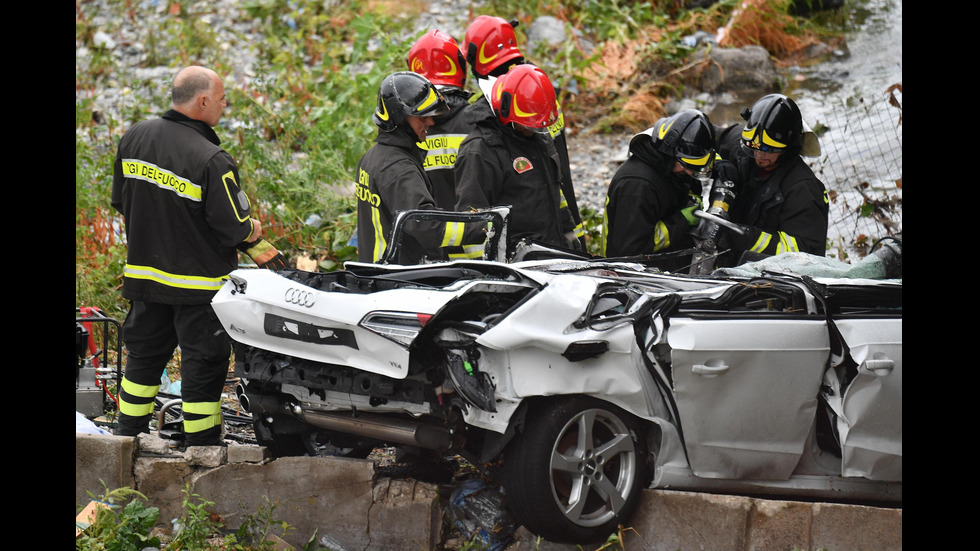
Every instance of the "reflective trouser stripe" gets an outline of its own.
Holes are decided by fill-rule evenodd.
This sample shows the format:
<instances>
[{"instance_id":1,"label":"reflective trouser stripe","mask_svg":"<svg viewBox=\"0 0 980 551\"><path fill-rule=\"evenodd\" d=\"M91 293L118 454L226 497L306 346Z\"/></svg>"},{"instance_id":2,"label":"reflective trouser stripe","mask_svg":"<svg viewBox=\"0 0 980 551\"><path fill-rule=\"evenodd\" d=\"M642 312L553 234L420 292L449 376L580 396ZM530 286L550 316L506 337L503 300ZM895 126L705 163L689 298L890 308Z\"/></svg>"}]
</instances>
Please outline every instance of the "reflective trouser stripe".
<instances>
[{"instance_id":1,"label":"reflective trouser stripe","mask_svg":"<svg viewBox=\"0 0 980 551\"><path fill-rule=\"evenodd\" d=\"M654 238L654 252L667 248L670 244L669 232L664 222L658 221L655 227Z\"/></svg>"},{"instance_id":2,"label":"reflective trouser stripe","mask_svg":"<svg viewBox=\"0 0 980 551\"><path fill-rule=\"evenodd\" d=\"M465 223L459 222L447 222L446 224L445 231L441 246L444 247L460 245L462 241Z\"/></svg>"},{"instance_id":3,"label":"reflective trouser stripe","mask_svg":"<svg viewBox=\"0 0 980 551\"><path fill-rule=\"evenodd\" d=\"M119 407L120 413L134 417L140 417L152 414L155 406L154 399L159 391L160 385L141 385L123 377L122 384L122 391L119 398ZM127 397L150 399L144 403L141 399L139 403L127 399Z\"/></svg>"},{"instance_id":4,"label":"reflective trouser stripe","mask_svg":"<svg viewBox=\"0 0 980 551\"><path fill-rule=\"evenodd\" d=\"M203 290L218 290L224 283L226 277L208 277L173 274L152 267L126 264L124 268L124 276L129 278L150 280L170 287Z\"/></svg>"},{"instance_id":5,"label":"reflective trouser stripe","mask_svg":"<svg viewBox=\"0 0 980 551\"><path fill-rule=\"evenodd\" d=\"M182 406L182 410L185 415L183 423L185 433L192 433L201 432L210 428L221 425L222 422L220 402L183 402ZM198 417L192 419L190 416Z\"/></svg>"},{"instance_id":6,"label":"reflective trouser stripe","mask_svg":"<svg viewBox=\"0 0 980 551\"><path fill-rule=\"evenodd\" d=\"M580 223L575 228L575 235L580 238L584 236L585 234L584 225Z\"/></svg>"}]
</instances>

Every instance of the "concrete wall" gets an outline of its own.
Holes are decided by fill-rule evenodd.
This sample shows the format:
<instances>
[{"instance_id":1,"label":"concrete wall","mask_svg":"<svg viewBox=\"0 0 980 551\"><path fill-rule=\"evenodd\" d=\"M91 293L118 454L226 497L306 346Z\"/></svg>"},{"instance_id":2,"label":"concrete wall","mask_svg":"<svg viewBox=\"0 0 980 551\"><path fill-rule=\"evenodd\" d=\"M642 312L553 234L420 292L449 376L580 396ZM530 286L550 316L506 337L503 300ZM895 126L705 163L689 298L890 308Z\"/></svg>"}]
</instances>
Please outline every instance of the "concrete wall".
<instances>
[{"instance_id":1,"label":"concrete wall","mask_svg":"<svg viewBox=\"0 0 980 551\"><path fill-rule=\"evenodd\" d=\"M103 480L108 490L129 485L147 496L150 505L160 508L160 525L169 526L170 519L180 517L185 488L213 503L228 528L237 528L245 516L274 504L273 517L294 527L283 539L296 547L325 536L348 551L361 550L381 551L430 550L446 545L442 503L437 486L408 479L377 478L370 461L328 457L283 458L270 461L263 447L245 446L193 449L195 454L170 451L166 442L150 435L133 438L76 433L76 514L93 496L104 494ZM900 551L902 547L902 510L849 505L769 500L674 491L646 490L634 518L623 532L624 548L633 551L711 550L716 551ZM506 551L586 551L593 548L539 541L522 527Z\"/></svg>"}]
</instances>

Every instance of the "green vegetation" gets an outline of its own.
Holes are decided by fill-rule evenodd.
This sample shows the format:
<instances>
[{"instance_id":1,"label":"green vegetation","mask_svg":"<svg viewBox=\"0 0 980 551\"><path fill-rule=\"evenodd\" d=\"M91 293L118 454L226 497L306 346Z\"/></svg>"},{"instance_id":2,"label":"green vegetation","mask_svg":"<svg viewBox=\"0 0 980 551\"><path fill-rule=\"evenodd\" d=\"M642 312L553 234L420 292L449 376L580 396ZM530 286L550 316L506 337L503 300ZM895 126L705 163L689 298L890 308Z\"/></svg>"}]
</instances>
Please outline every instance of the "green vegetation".
<instances>
[{"instance_id":1,"label":"green vegetation","mask_svg":"<svg viewBox=\"0 0 980 551\"><path fill-rule=\"evenodd\" d=\"M221 517L213 511L214 503L192 493L187 485L183 491L182 516L173 521L173 531L162 530L156 526L159 519L159 508L145 506L146 496L128 487L115 489L93 499L105 506L97 509L94 520L89 525L76 521L76 528L82 531L76 539L76 551L139 551L148 547L155 547L163 551L270 551L281 548L282 537L293 528L274 517L276 505L267 501L253 514L243 509L243 520L236 531L225 530ZM315 533L301 549L305 551L318 551L325 548L317 545Z\"/></svg>"},{"instance_id":2,"label":"green vegetation","mask_svg":"<svg viewBox=\"0 0 980 551\"><path fill-rule=\"evenodd\" d=\"M119 295L125 251L121 219L109 205L113 159L118 140L130 124L167 110L173 70L191 64L208 65L225 78L229 105L218 131L224 146L239 163L243 186L271 240L292 260L307 259L321 271L334 270L357 255L349 241L356 228L355 203L348 190L357 161L369 147L377 131L370 120L379 83L389 72L405 69L405 54L417 36L410 35L411 21L425 5L421 1L355 0L328 2L309 0L243 0L242 26L226 27L212 22L214 7L207 3L170 3L167 11L148 3L110 2L112 13L89 13L95 2L76 5L76 43L88 49L76 62L76 307L97 306L113 319L124 319L127 306ZM482 13L510 14L524 23L517 28L519 39L525 41L530 22L539 15L553 15L586 34L548 51L536 50L527 54L563 86L561 99L569 129L601 131L649 123L664 114L662 102L679 92L701 67L686 58L691 52L679 39L700 29L717 29L729 19L737 0L722 0L709 9L681 10L677 1L575 0L557 4L544 1L488 0ZM153 27L141 47L147 56L139 68L123 62L126 48L107 49L100 44L99 32L114 36L143 27ZM257 61L247 81L232 67L229 51L253 47ZM601 213L585 212L592 252L597 252ZM109 86L122 91L112 111L98 107L96 99ZM806 34L803 29L791 27L794 38ZM770 3L785 11L786 0Z\"/></svg>"}]
</instances>

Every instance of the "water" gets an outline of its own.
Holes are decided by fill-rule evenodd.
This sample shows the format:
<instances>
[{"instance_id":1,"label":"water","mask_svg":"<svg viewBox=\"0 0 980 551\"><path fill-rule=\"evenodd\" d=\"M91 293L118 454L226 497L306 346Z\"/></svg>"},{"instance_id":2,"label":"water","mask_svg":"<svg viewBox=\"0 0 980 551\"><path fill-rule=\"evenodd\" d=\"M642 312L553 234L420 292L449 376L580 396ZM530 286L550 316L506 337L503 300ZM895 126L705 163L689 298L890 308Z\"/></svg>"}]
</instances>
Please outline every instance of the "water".
<instances>
[{"instance_id":1,"label":"water","mask_svg":"<svg viewBox=\"0 0 980 551\"><path fill-rule=\"evenodd\" d=\"M821 63L798 69L787 92L797 102L807 123L819 133L822 155L811 159L811 165L830 190L837 193L831 212L832 239L839 245L851 245L901 232L902 140L901 110L890 103L892 99L901 104L902 92L889 89L902 84L902 0L851 0L845 7L849 13L846 50ZM858 216L869 211L869 205L875 205L877 216Z\"/></svg>"},{"instance_id":2,"label":"water","mask_svg":"<svg viewBox=\"0 0 980 551\"><path fill-rule=\"evenodd\" d=\"M843 169L833 173L839 179L847 178L870 183L877 188L894 189L896 180L902 176L902 127L898 124L901 110L889 104L889 88L902 82L902 0L865 0L850 7L852 29L846 35L847 54L833 57L830 61L799 70L798 79L788 92L797 102L812 128L827 127L820 137L826 158L821 163ZM896 99L901 102L901 93L896 91Z\"/></svg>"}]
</instances>

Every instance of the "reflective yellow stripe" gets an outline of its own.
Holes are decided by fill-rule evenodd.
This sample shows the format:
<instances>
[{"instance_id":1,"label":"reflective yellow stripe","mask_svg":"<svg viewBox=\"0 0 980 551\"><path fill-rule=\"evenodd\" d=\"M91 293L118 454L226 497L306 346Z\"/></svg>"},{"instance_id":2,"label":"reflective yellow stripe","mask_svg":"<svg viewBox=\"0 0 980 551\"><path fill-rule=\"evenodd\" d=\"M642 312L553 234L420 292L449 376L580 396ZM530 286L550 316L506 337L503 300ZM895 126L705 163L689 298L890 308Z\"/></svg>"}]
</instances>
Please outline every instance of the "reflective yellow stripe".
<instances>
[{"instance_id":1,"label":"reflective yellow stripe","mask_svg":"<svg viewBox=\"0 0 980 551\"><path fill-rule=\"evenodd\" d=\"M128 402L124 399L120 397L119 402L119 409L120 413L134 417L141 417L152 414L155 406L153 401L143 404L136 404Z\"/></svg>"},{"instance_id":2,"label":"reflective yellow stripe","mask_svg":"<svg viewBox=\"0 0 980 551\"><path fill-rule=\"evenodd\" d=\"M147 266L140 266L127 264L124 268L124 276L128 278L150 280L171 287L187 289L208 290L218 290L223 284L227 276L213 277L194 276L173 274Z\"/></svg>"},{"instance_id":3,"label":"reflective yellow stripe","mask_svg":"<svg viewBox=\"0 0 980 551\"><path fill-rule=\"evenodd\" d=\"M372 227L373 227L375 237L374 248L372 256L374 262L379 262L386 248L386 243L380 217L380 211L377 207L372 207L371 212Z\"/></svg>"},{"instance_id":4,"label":"reflective yellow stripe","mask_svg":"<svg viewBox=\"0 0 980 551\"><path fill-rule=\"evenodd\" d=\"M428 136L423 148L428 151L424 162L424 169L428 171L432 170L450 168L454 166L460 144L466 136L466 134L440 134Z\"/></svg>"},{"instance_id":5,"label":"reflective yellow stripe","mask_svg":"<svg viewBox=\"0 0 980 551\"><path fill-rule=\"evenodd\" d=\"M607 239L609 230L608 223L609 218L608 211L609 197L607 196L604 203L601 233L600 252L601 256L606 257L607 255L606 251Z\"/></svg>"},{"instance_id":6,"label":"reflective yellow stripe","mask_svg":"<svg viewBox=\"0 0 980 551\"><path fill-rule=\"evenodd\" d=\"M198 419L192 419L185 418L183 422L184 430L187 434L201 432L211 428L222 424L222 418L220 414L217 414Z\"/></svg>"},{"instance_id":7,"label":"reflective yellow stripe","mask_svg":"<svg viewBox=\"0 0 980 551\"><path fill-rule=\"evenodd\" d=\"M558 115L557 121L548 128L549 133L553 139L563 130L564 126L564 121L563 114L560 103L556 100Z\"/></svg>"},{"instance_id":8,"label":"reflective yellow stripe","mask_svg":"<svg viewBox=\"0 0 980 551\"><path fill-rule=\"evenodd\" d=\"M750 251L758 253L763 253L768 246L771 240L772 235L766 232L761 232L759 237L755 244L750 248Z\"/></svg>"},{"instance_id":9,"label":"reflective yellow stripe","mask_svg":"<svg viewBox=\"0 0 980 551\"><path fill-rule=\"evenodd\" d=\"M777 249L776 254L781 254L787 252L799 252L798 244L795 238L784 232L779 232L780 240Z\"/></svg>"},{"instance_id":10,"label":"reflective yellow stripe","mask_svg":"<svg viewBox=\"0 0 980 551\"><path fill-rule=\"evenodd\" d=\"M664 222L658 221L655 227L654 253L670 246L669 232Z\"/></svg>"},{"instance_id":11,"label":"reflective yellow stripe","mask_svg":"<svg viewBox=\"0 0 980 551\"><path fill-rule=\"evenodd\" d=\"M465 227L465 223L459 222L446 222L446 225L441 247L460 245L462 242L463 234Z\"/></svg>"},{"instance_id":12,"label":"reflective yellow stripe","mask_svg":"<svg viewBox=\"0 0 980 551\"><path fill-rule=\"evenodd\" d=\"M132 396L143 398L152 398L156 396L159 390L160 386L159 384L153 385L144 385L136 383L124 377L122 381L122 390Z\"/></svg>"},{"instance_id":13,"label":"reflective yellow stripe","mask_svg":"<svg viewBox=\"0 0 980 551\"><path fill-rule=\"evenodd\" d=\"M182 406L183 412L199 415L210 415L219 414L221 411L221 406L220 402L184 402Z\"/></svg>"},{"instance_id":14,"label":"reflective yellow stripe","mask_svg":"<svg viewBox=\"0 0 980 551\"><path fill-rule=\"evenodd\" d=\"M123 393L120 397L119 402L119 409L121 413L135 417L140 417L152 414L155 406L153 399L159 391L160 385L144 385L136 383L124 377L121 384ZM125 400L126 395L138 398L146 398L151 399L147 402L143 403L136 403Z\"/></svg>"},{"instance_id":15,"label":"reflective yellow stripe","mask_svg":"<svg viewBox=\"0 0 980 551\"><path fill-rule=\"evenodd\" d=\"M457 252L451 253L448 256L450 260L461 259L478 259L483 257L484 251L484 244L475 245L464 245L461 253Z\"/></svg>"},{"instance_id":16,"label":"reflective yellow stripe","mask_svg":"<svg viewBox=\"0 0 980 551\"><path fill-rule=\"evenodd\" d=\"M203 415L206 417L194 419L190 419L185 416L183 425L186 433L191 433L200 432L221 424L222 423L221 408L220 402L183 402L182 407L183 413L197 415Z\"/></svg>"},{"instance_id":17,"label":"reflective yellow stripe","mask_svg":"<svg viewBox=\"0 0 980 551\"><path fill-rule=\"evenodd\" d=\"M584 226L580 222L575 228L575 233L576 237L583 237L585 234Z\"/></svg>"},{"instance_id":18,"label":"reflective yellow stripe","mask_svg":"<svg viewBox=\"0 0 980 551\"><path fill-rule=\"evenodd\" d=\"M238 185L234 178L234 172L229 171L221 177L229 202L236 217L241 222L246 220L250 217L247 211L244 215L239 211L239 205L237 205L230 186L229 187L229 182L237 188ZM248 201L247 195L241 192L241 196L245 198L247 208L250 204Z\"/></svg>"},{"instance_id":19,"label":"reflective yellow stripe","mask_svg":"<svg viewBox=\"0 0 980 551\"><path fill-rule=\"evenodd\" d=\"M125 177L144 181L155 185L162 189L171 191L182 197L199 202L202 198L201 186L178 176L171 172L160 168L153 164L135 159L122 159L122 170Z\"/></svg>"}]
</instances>

